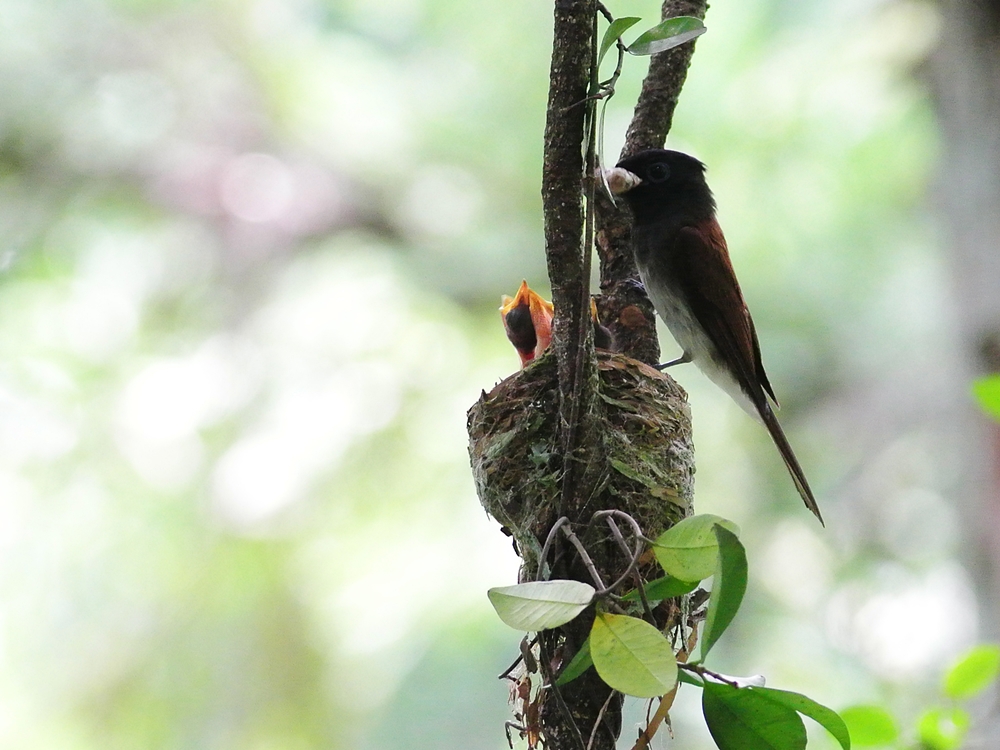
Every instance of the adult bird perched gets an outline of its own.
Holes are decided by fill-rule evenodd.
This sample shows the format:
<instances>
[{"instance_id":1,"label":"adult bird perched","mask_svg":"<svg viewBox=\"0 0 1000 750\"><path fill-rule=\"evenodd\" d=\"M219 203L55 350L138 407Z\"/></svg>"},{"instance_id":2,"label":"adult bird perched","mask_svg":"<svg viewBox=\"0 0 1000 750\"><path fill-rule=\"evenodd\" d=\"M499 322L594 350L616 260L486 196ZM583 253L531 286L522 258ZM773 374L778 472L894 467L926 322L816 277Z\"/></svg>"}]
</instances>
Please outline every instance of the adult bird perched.
<instances>
[{"instance_id":1,"label":"adult bird perched","mask_svg":"<svg viewBox=\"0 0 1000 750\"><path fill-rule=\"evenodd\" d=\"M747 411L764 423L776 445L807 508L823 523L822 517L804 473L767 399L778 405L761 361L760 349L753 322L732 267L724 235L716 219L714 198L704 177L705 165L693 157L676 151L654 149L624 159L604 175L612 192L622 195L634 215L631 244L638 269L649 298L683 351L682 356L660 368L691 361Z\"/></svg>"}]
</instances>

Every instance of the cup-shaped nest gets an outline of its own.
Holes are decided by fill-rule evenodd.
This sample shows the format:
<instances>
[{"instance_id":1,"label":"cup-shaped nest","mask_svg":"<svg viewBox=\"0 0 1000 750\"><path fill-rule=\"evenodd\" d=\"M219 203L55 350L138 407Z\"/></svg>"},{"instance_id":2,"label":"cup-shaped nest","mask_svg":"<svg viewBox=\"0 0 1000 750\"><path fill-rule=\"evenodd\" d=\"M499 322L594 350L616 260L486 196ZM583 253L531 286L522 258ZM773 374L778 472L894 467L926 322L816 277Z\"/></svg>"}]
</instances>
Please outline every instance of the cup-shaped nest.
<instances>
[{"instance_id":1,"label":"cup-shaped nest","mask_svg":"<svg viewBox=\"0 0 1000 750\"><path fill-rule=\"evenodd\" d=\"M634 517L647 537L654 537L691 512L694 466L690 413L686 394L671 377L624 355L598 352L599 389L589 414L582 415L573 497L563 503L562 482L565 461L560 448L557 420L558 389L555 357L549 352L482 395L468 413L471 464L478 494L483 507L513 535L528 578L532 576L546 535L562 511L578 522L588 522L595 511L616 508Z\"/></svg>"}]
</instances>

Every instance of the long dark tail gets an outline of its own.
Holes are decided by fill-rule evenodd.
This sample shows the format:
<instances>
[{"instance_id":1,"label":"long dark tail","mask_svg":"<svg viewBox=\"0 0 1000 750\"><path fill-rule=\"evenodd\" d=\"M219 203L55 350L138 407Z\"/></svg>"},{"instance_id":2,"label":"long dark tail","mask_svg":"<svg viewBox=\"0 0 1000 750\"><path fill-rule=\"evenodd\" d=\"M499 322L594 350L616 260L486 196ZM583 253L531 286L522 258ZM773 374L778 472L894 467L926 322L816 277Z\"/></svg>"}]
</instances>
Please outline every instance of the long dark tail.
<instances>
[{"instance_id":1,"label":"long dark tail","mask_svg":"<svg viewBox=\"0 0 1000 750\"><path fill-rule=\"evenodd\" d=\"M821 524L825 526L822 516L804 473L773 411L764 399L762 404L758 402L758 411L762 420L767 428L782 457L798 491L808 509L815 514Z\"/></svg>"}]
</instances>

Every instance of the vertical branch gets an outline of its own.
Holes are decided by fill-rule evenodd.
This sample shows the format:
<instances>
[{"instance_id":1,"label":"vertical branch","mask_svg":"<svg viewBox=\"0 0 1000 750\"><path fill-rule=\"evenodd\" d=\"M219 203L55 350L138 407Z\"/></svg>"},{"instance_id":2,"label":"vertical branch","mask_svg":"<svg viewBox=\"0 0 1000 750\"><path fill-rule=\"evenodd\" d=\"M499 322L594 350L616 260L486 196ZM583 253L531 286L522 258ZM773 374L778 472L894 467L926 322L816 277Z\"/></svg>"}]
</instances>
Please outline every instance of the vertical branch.
<instances>
[{"instance_id":1,"label":"vertical branch","mask_svg":"<svg viewBox=\"0 0 1000 750\"><path fill-rule=\"evenodd\" d=\"M658 362L659 353L653 308L646 296L632 283L638 276L629 244L630 220L626 211L614 208L604 201L598 216L597 245L601 263L601 320L611 328L622 351L647 363ZM663 147L694 50L694 41L653 56L627 132L622 158L646 149ZM686 14L704 19L707 6L705 0L665 0L662 6L662 19Z\"/></svg>"},{"instance_id":2,"label":"vertical branch","mask_svg":"<svg viewBox=\"0 0 1000 750\"><path fill-rule=\"evenodd\" d=\"M586 414L594 394L596 368L589 330L588 289L589 277L585 272L583 195L584 157L582 147L584 143L588 88L594 44L595 0L556 0L553 45L545 134L542 190L547 264L554 304L553 341L558 368L560 442L565 462L564 507L572 493L574 469L571 457L578 442L580 414Z\"/></svg>"},{"instance_id":3,"label":"vertical branch","mask_svg":"<svg viewBox=\"0 0 1000 750\"><path fill-rule=\"evenodd\" d=\"M581 522L583 498L591 495L584 472L595 431L590 429L597 392L597 371L589 317L589 234L594 225L589 221L585 231L583 191L586 165L593 159L589 151L585 160L583 147L587 136L589 85L595 58L596 0L556 0L553 45L545 132L542 192L547 263L555 310L552 345L556 355L559 401L557 430L564 465L559 515L568 515L573 522ZM620 727L619 702L606 720L600 707L613 701L611 690L592 674L562 689L550 684L557 651L569 634L550 630L539 638L542 673L552 687L539 716L547 748L585 750L584 731L597 731L595 748L612 750ZM575 622L571 626L574 643L581 643L588 623Z\"/></svg>"},{"instance_id":4,"label":"vertical branch","mask_svg":"<svg viewBox=\"0 0 1000 750\"><path fill-rule=\"evenodd\" d=\"M627 131L625 143L621 155L621 159L643 150L653 148L662 148L672 123L672 119L695 47L696 40L681 45L651 58L648 72L635 108L633 118ZM704 19L707 7L705 0L665 0L662 7L662 19L685 15Z\"/></svg>"},{"instance_id":5,"label":"vertical branch","mask_svg":"<svg viewBox=\"0 0 1000 750\"><path fill-rule=\"evenodd\" d=\"M567 516L572 524L587 524L586 504L595 498L607 467L599 446L604 433L599 420L597 365L593 345L589 303L590 252L596 228L606 226L602 218L620 221L617 250L628 258L624 267L602 251L602 277L625 281L636 276L628 244L628 225L624 213L594 215L594 103L588 100L591 80L596 78L597 0L555 0L553 48L545 132L542 192L547 263L555 312L552 343L556 361L559 399L556 428L563 461L562 492L555 517ZM621 698L591 670L562 689L552 684L555 671L586 638L592 615L539 635L540 668L548 688L538 717L546 745L554 750L591 747L595 750L613 750L621 728ZM692 51L689 44L680 50L655 57L637 111L630 143L641 145L657 131L662 145ZM559 575L573 578L586 573L572 555L555 553L551 562ZM654 362L658 352L651 308L646 300L646 314L640 310L646 344L653 343L645 358ZM613 547L601 548L594 561L598 568L611 570L614 556ZM677 5L691 6L681 0L667 0L663 13L678 16ZM609 268L624 268L617 277L604 273ZM584 186L586 185L588 213L584 214ZM633 285L631 293L646 299ZM649 518L651 528L660 524ZM613 502L609 497L597 502Z\"/></svg>"}]
</instances>

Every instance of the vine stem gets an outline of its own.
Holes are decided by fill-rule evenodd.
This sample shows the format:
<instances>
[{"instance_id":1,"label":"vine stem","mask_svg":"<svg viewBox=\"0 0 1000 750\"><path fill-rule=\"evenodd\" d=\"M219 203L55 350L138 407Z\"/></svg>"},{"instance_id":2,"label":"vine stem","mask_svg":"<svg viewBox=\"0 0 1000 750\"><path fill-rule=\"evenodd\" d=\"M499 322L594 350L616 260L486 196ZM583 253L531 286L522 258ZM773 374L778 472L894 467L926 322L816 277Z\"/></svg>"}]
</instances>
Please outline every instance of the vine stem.
<instances>
[{"instance_id":1,"label":"vine stem","mask_svg":"<svg viewBox=\"0 0 1000 750\"><path fill-rule=\"evenodd\" d=\"M726 676L708 669L698 664L694 664L678 663L678 668L688 671L703 678L707 676L717 681L728 685L732 687L739 688L740 686L738 682Z\"/></svg>"}]
</instances>

